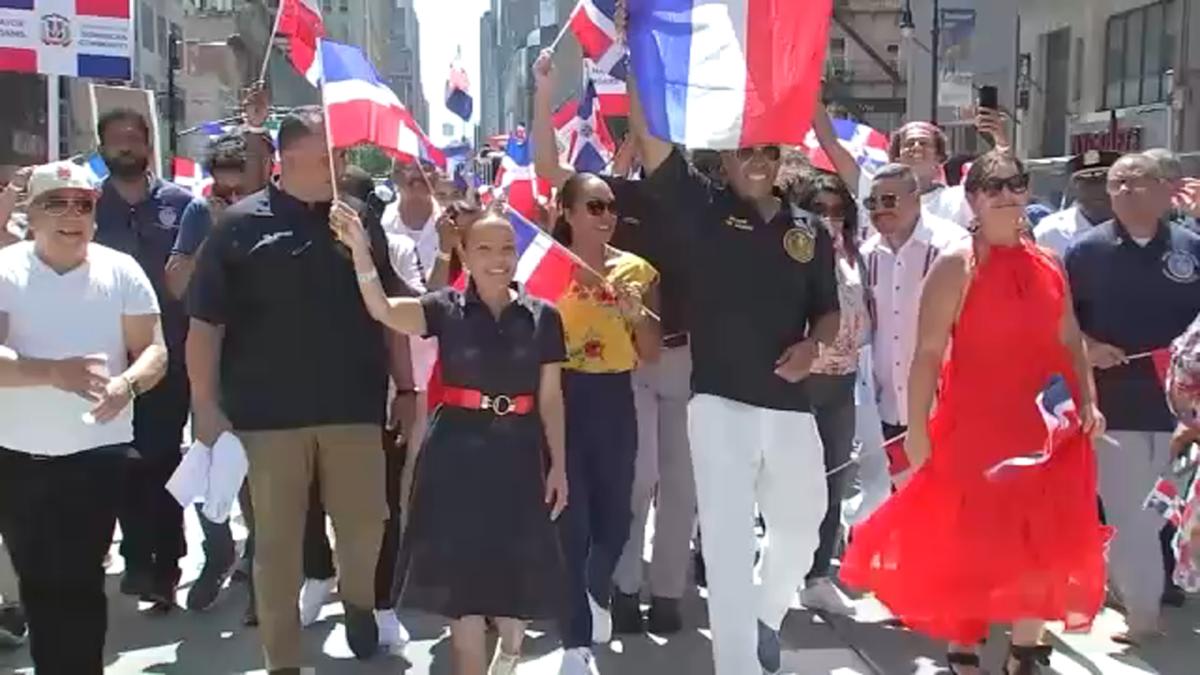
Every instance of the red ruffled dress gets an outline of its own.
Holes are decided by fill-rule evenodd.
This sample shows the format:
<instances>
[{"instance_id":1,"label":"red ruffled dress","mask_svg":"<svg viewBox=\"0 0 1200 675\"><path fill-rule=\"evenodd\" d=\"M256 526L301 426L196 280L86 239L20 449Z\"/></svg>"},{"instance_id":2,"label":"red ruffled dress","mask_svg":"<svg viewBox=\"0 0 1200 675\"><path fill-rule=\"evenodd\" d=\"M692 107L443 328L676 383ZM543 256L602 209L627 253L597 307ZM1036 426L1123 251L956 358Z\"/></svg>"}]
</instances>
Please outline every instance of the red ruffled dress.
<instances>
[{"instance_id":1,"label":"red ruffled dress","mask_svg":"<svg viewBox=\"0 0 1200 675\"><path fill-rule=\"evenodd\" d=\"M1010 470L996 480L985 477L987 470L1006 459L1042 450L1049 434L1034 400L1053 374L1062 374L1078 403L1079 391L1069 353L1059 339L1067 285L1057 262L1034 245L1025 243L1012 247L993 247L974 272L940 377L937 403L930 421L931 459L867 521L856 527L840 575L853 588L872 591L905 625L939 639L971 645L985 638L990 624L1029 618L1066 622L1070 628L1086 628L1101 608L1106 589L1105 547L1110 531L1099 523L1095 460L1090 439L1079 433L1062 442L1047 464Z\"/></svg>"}]
</instances>

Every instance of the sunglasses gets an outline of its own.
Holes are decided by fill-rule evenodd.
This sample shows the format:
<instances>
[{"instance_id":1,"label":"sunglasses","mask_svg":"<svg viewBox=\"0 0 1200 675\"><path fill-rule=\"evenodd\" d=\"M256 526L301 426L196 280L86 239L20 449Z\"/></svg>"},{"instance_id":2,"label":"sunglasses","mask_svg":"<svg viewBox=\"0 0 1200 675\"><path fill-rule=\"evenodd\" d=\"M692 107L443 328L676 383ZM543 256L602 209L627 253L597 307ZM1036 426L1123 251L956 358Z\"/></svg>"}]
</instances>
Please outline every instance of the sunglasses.
<instances>
[{"instance_id":1,"label":"sunglasses","mask_svg":"<svg viewBox=\"0 0 1200 675\"><path fill-rule=\"evenodd\" d=\"M981 183L981 190L990 196L994 197L1000 194L1004 189L1008 189L1012 194L1024 194L1028 191L1030 178L1028 174L1023 173L1004 178L993 177L985 180Z\"/></svg>"},{"instance_id":2,"label":"sunglasses","mask_svg":"<svg viewBox=\"0 0 1200 675\"><path fill-rule=\"evenodd\" d=\"M881 207L884 209L895 209L903 196L895 193L885 193L878 195L873 195L866 197L863 201L864 207L869 211L876 211Z\"/></svg>"},{"instance_id":3,"label":"sunglasses","mask_svg":"<svg viewBox=\"0 0 1200 675\"><path fill-rule=\"evenodd\" d=\"M67 216L69 212L74 215L83 216L91 215L94 211L95 205L94 201L89 199L51 198L41 202L41 210L51 217L60 217Z\"/></svg>"},{"instance_id":4,"label":"sunglasses","mask_svg":"<svg viewBox=\"0 0 1200 675\"><path fill-rule=\"evenodd\" d=\"M585 207L589 215L596 217L603 215L607 212L613 215L617 215L617 205L615 201L610 201L595 199L586 202Z\"/></svg>"},{"instance_id":5,"label":"sunglasses","mask_svg":"<svg viewBox=\"0 0 1200 675\"><path fill-rule=\"evenodd\" d=\"M746 147L737 149L736 154L737 159L743 162L748 161L757 156L761 156L767 160L773 162L779 161L781 157L781 150L779 146L771 145L766 146Z\"/></svg>"},{"instance_id":6,"label":"sunglasses","mask_svg":"<svg viewBox=\"0 0 1200 675\"><path fill-rule=\"evenodd\" d=\"M1106 180L1106 191L1111 197L1120 194L1123 188L1127 188L1130 192L1139 194L1145 192L1161 181L1151 178L1140 177L1136 178L1119 178Z\"/></svg>"}]
</instances>

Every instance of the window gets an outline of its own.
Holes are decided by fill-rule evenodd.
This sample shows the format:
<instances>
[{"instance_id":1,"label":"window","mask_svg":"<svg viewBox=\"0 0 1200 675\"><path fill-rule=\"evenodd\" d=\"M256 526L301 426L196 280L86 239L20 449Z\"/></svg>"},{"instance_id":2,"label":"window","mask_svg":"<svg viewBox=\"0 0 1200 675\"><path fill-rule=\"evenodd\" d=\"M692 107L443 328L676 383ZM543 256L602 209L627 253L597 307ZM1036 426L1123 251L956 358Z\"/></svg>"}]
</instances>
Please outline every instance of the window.
<instances>
[{"instance_id":1,"label":"window","mask_svg":"<svg viewBox=\"0 0 1200 675\"><path fill-rule=\"evenodd\" d=\"M158 53L165 58L169 53L168 49L169 37L166 18L161 15L157 17L156 27Z\"/></svg>"},{"instance_id":2,"label":"window","mask_svg":"<svg viewBox=\"0 0 1200 675\"><path fill-rule=\"evenodd\" d=\"M345 13L349 12L349 0L340 0L339 4L339 8L341 12Z\"/></svg>"},{"instance_id":3,"label":"window","mask_svg":"<svg viewBox=\"0 0 1200 675\"><path fill-rule=\"evenodd\" d=\"M327 13L332 12L333 8L333 4L332 0L322 0L322 9L323 13Z\"/></svg>"},{"instance_id":4,"label":"window","mask_svg":"<svg viewBox=\"0 0 1200 675\"><path fill-rule=\"evenodd\" d=\"M886 59L889 66L898 70L899 66L900 45L894 43L886 45Z\"/></svg>"},{"instance_id":5,"label":"window","mask_svg":"<svg viewBox=\"0 0 1200 675\"><path fill-rule=\"evenodd\" d=\"M155 49L155 35L154 31L155 21L155 15L151 5L142 1L139 6L139 19L137 23L137 29L140 34L140 43L143 49L153 52Z\"/></svg>"},{"instance_id":6,"label":"window","mask_svg":"<svg viewBox=\"0 0 1200 675\"><path fill-rule=\"evenodd\" d=\"M1083 37L1077 37L1075 41L1074 54L1074 71L1072 77L1072 95L1071 99L1074 103L1080 101L1082 94L1082 87L1084 70L1086 45Z\"/></svg>"},{"instance_id":7,"label":"window","mask_svg":"<svg viewBox=\"0 0 1200 675\"><path fill-rule=\"evenodd\" d=\"M1111 108L1133 106L1163 101L1166 96L1165 71L1173 67L1178 17L1174 0L1162 1L1110 17L1106 29L1104 80L1104 108ZM1077 65L1077 75L1082 73L1082 63Z\"/></svg>"}]
</instances>

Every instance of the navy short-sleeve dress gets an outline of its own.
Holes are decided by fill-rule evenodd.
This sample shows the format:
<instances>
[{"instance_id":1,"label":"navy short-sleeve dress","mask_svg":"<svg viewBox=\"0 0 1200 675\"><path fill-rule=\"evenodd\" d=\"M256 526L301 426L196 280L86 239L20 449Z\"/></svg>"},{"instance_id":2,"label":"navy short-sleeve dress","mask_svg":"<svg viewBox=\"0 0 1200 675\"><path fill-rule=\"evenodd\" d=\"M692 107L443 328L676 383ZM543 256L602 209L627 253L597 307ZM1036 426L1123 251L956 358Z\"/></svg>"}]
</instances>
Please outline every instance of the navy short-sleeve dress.
<instances>
[{"instance_id":1,"label":"navy short-sleeve dress","mask_svg":"<svg viewBox=\"0 0 1200 675\"><path fill-rule=\"evenodd\" d=\"M549 459L542 421L538 414L497 416L493 413L441 405L434 412L416 464L410 512L398 567L397 590L399 605L455 618L477 615L531 620L556 618L562 615L566 587L559 541L545 499L545 477ZM488 395L537 395L542 364L566 361L561 318L554 306L528 296L518 286L516 299L496 319L471 287L464 292L448 288L422 296L428 336L437 336L444 386L476 390Z\"/></svg>"}]
</instances>

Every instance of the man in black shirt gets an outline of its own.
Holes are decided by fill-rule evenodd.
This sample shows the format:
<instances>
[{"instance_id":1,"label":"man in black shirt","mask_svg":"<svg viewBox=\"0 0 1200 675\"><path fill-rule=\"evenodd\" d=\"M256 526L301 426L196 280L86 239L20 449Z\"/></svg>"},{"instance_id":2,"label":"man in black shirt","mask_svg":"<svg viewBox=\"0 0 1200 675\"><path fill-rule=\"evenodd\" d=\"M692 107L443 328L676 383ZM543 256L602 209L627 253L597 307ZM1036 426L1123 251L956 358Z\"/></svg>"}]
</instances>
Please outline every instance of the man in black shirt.
<instances>
[{"instance_id":1,"label":"man in black shirt","mask_svg":"<svg viewBox=\"0 0 1200 675\"><path fill-rule=\"evenodd\" d=\"M265 658L270 672L297 673L302 665L297 600L301 577L301 546L310 485L315 472L319 477L322 501L332 516L336 532L341 597L346 611L348 644L363 659L377 651L374 576L387 510L385 495L385 460L381 445L389 370L383 328L371 319L363 305L347 253L335 240L327 224L333 191L323 112L316 107L295 110L280 126L281 176L279 182L231 207L202 250L188 294L192 320L187 348L198 439L210 445L223 432L233 430L246 447L257 537L254 580ZM391 274L384 250L376 249L380 277ZM336 152L332 168L341 174L342 155Z\"/></svg>"},{"instance_id":2,"label":"man in black shirt","mask_svg":"<svg viewBox=\"0 0 1200 675\"><path fill-rule=\"evenodd\" d=\"M834 340L840 320L832 240L814 217L789 205L774 187L781 159L779 146L761 146L721 152L728 187L716 185L689 166L680 150L650 135L632 82L632 127L640 140L648 193L659 197L664 215L660 227L680 244L669 247L669 258L686 265L689 283L689 319L695 395L689 405L689 429L709 590L709 609L716 675L744 675L760 670L773 674L781 669L780 625L818 545L818 529L827 508L823 449L803 384L820 345ZM752 586L755 546L753 526L756 502L770 532L770 548L764 558L760 594Z\"/></svg>"}]
</instances>

